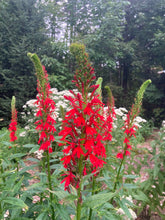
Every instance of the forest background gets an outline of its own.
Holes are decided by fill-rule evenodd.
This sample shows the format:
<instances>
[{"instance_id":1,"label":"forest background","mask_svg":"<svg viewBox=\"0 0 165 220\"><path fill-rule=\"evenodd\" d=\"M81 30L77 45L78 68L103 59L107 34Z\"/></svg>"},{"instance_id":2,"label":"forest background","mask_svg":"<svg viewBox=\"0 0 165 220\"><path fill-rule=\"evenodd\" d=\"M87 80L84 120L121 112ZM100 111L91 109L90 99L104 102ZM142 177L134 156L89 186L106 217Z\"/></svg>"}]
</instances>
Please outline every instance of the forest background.
<instances>
[{"instance_id":1,"label":"forest background","mask_svg":"<svg viewBox=\"0 0 165 220\"><path fill-rule=\"evenodd\" d=\"M22 107L28 99L36 98L36 77L30 61L27 56L27 52L36 52L48 71L51 87L56 87L59 91L72 88L72 80L75 68L75 61L69 51L69 47L72 42L80 42L85 44L91 60L95 68L96 76L103 78L103 85L109 85L115 98L115 103L116 107L124 107L129 108L140 85L147 79L151 79L152 83L146 91L143 102L143 117L154 122L155 126L159 126L162 120L165 119L165 73L161 73L165 68L165 0L76 0L0 0L0 108L1 128L7 126L11 117L10 109L11 99L14 94L17 100L16 107L19 113L22 111ZM21 123L21 118L19 114L18 118Z\"/></svg>"}]
</instances>

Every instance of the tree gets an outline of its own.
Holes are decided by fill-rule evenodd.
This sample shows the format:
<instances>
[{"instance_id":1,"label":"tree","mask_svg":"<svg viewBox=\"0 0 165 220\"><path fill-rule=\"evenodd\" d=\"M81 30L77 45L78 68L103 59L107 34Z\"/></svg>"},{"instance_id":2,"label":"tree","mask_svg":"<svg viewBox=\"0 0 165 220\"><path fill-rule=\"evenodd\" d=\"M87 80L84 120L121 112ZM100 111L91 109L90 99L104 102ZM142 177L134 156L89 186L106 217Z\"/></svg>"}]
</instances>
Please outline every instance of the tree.
<instances>
[{"instance_id":1,"label":"tree","mask_svg":"<svg viewBox=\"0 0 165 220\"><path fill-rule=\"evenodd\" d=\"M165 103L164 94L163 96L164 91L162 85L164 85L165 81L163 83L164 78L157 74L158 70L165 68L165 57L164 53L165 47L164 39L165 27L165 18L164 14L165 10L165 0L156 0L158 1L150 0L129 0L130 4L126 7L126 11L125 15L126 23L123 33L123 41L126 48L129 48L126 53L123 53L122 57L119 59L120 71L123 75L123 86L125 90L132 89L146 79L151 78L153 85L151 88L154 92L152 93L150 87L148 90L147 98L143 100L146 100L145 106L148 118L154 117L157 122L157 118L159 114L159 123L161 118L165 117L165 105L161 103ZM153 98L153 94L155 94L155 98ZM157 97L157 100L154 99Z\"/></svg>"},{"instance_id":2,"label":"tree","mask_svg":"<svg viewBox=\"0 0 165 220\"><path fill-rule=\"evenodd\" d=\"M29 59L27 57L27 52L31 51L35 51L36 53L41 54L41 49L45 43L44 26L45 26L43 12L37 6L37 0L8 0L0 5L0 12L1 10L0 19L0 61L1 59L0 68L0 115L4 120L2 126L6 125L10 117L10 100L13 95L17 97L17 108L19 112L25 101L35 96L36 90L36 81L35 76L31 67Z\"/></svg>"}]
</instances>

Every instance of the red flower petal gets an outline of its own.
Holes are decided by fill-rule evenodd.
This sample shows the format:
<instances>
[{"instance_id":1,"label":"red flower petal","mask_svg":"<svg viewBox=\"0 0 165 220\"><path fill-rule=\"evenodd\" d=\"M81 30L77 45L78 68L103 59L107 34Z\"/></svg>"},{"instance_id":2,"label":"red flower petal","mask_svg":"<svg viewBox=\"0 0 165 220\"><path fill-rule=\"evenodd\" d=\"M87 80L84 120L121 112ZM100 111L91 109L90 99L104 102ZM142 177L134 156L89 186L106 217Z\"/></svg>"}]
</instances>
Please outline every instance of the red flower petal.
<instances>
[{"instance_id":1,"label":"red flower petal","mask_svg":"<svg viewBox=\"0 0 165 220\"><path fill-rule=\"evenodd\" d=\"M122 153L118 153L116 156L117 158L122 159L123 159L123 154Z\"/></svg>"}]
</instances>

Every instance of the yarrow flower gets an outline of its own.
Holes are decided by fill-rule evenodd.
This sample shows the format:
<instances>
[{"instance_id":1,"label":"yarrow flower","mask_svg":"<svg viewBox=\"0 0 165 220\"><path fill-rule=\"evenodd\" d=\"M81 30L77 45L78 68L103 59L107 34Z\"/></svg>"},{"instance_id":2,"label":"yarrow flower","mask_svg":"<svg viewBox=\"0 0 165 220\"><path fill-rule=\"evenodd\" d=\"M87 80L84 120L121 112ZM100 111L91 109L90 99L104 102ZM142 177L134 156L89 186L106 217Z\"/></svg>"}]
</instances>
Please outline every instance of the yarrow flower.
<instances>
[{"instance_id":1,"label":"yarrow flower","mask_svg":"<svg viewBox=\"0 0 165 220\"><path fill-rule=\"evenodd\" d=\"M30 54L31 53L28 54L34 63L36 69L37 81L37 92L38 90L37 100L35 103L37 107L37 111L36 116L40 119L35 122L36 126L36 130L39 131L39 139L38 144L40 144L40 146L39 150L47 151L48 150L52 154L52 150L51 143L55 140L54 135L55 131L56 133L55 124L56 122L53 116L55 108L55 103L51 98L50 83L49 85L48 79L48 75L46 70L44 66L42 66L39 59L36 54Z\"/></svg>"},{"instance_id":2,"label":"yarrow flower","mask_svg":"<svg viewBox=\"0 0 165 220\"><path fill-rule=\"evenodd\" d=\"M17 112L15 106L15 98L14 96L12 97L11 106L12 116L10 126L9 124L10 138L10 142L15 142L17 139L16 133L17 129Z\"/></svg>"},{"instance_id":3,"label":"yarrow flower","mask_svg":"<svg viewBox=\"0 0 165 220\"><path fill-rule=\"evenodd\" d=\"M108 118L108 124L102 114L100 114L104 112L104 105L100 99L99 100L99 95L96 91L99 85L91 85L95 78L94 70L88 60L88 55L85 51L85 48L81 45L73 44L71 47L71 52L75 54L78 61L79 67L76 71L73 82L74 82L79 92L70 91L74 96L65 96L66 99L70 101L71 109L67 112L62 124L62 129L59 134L64 144L59 144L60 146L64 146L63 152L64 156L61 160L63 164L67 171L64 175L65 177L61 183L65 182L64 189L70 191L70 184L78 188L82 177L90 173L94 173L98 172L101 167L105 164L106 152L104 144L104 141L110 139L111 141L111 136L107 136L107 131L104 130L108 129L111 131L111 120L112 119Z\"/></svg>"}]
</instances>

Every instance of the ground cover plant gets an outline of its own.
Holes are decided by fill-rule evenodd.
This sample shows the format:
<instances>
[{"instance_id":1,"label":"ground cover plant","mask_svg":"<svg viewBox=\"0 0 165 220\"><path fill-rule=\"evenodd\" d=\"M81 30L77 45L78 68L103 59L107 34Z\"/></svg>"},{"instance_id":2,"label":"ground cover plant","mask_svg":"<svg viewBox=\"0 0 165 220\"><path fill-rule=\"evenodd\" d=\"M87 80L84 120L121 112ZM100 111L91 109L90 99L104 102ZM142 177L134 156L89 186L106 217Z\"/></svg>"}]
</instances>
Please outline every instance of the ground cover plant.
<instances>
[{"instance_id":1,"label":"ground cover plant","mask_svg":"<svg viewBox=\"0 0 165 220\"><path fill-rule=\"evenodd\" d=\"M144 91L151 82L150 80L145 81L140 88L130 111L123 108L116 109L113 96L109 87L105 88L107 92L107 104L102 102L102 90L101 86L102 80L100 77L95 83L95 73L85 49L84 45L78 44L72 44L70 50L76 59L77 67L73 80L76 90L71 90L64 95L66 102L60 101L64 97L57 97L58 91L49 87L48 76L45 68L41 63L37 55L29 53L27 54L34 64L37 78L37 95L36 100L30 101L24 106L25 112L22 114L28 123L23 131L19 131L18 137L17 112L15 105L16 99L14 96L11 103L12 117L8 133L10 137L10 141L2 139L7 135L3 131L0 137L3 141L1 142L0 161L0 167L1 171L0 180L0 219L67 219L90 219L136 219L138 211L143 209L149 203L151 191L150 185L154 183L159 190L159 196L162 196L161 191L164 190L162 180L163 173L158 175L159 168L163 172L162 163L163 159L161 155L157 156L153 153L153 158L155 161L159 159L159 165L151 176L152 181L142 184L136 180L139 176L138 171L131 162L137 157L137 143L141 138L139 131L145 120L139 117ZM157 180L157 176L161 177L160 186ZM28 161L32 164L27 166ZM154 201L158 202L159 197ZM162 137L161 142L165 142ZM155 206L151 203L151 208ZM158 207L164 207L164 204ZM157 192L152 191L153 194Z\"/></svg>"}]
</instances>

